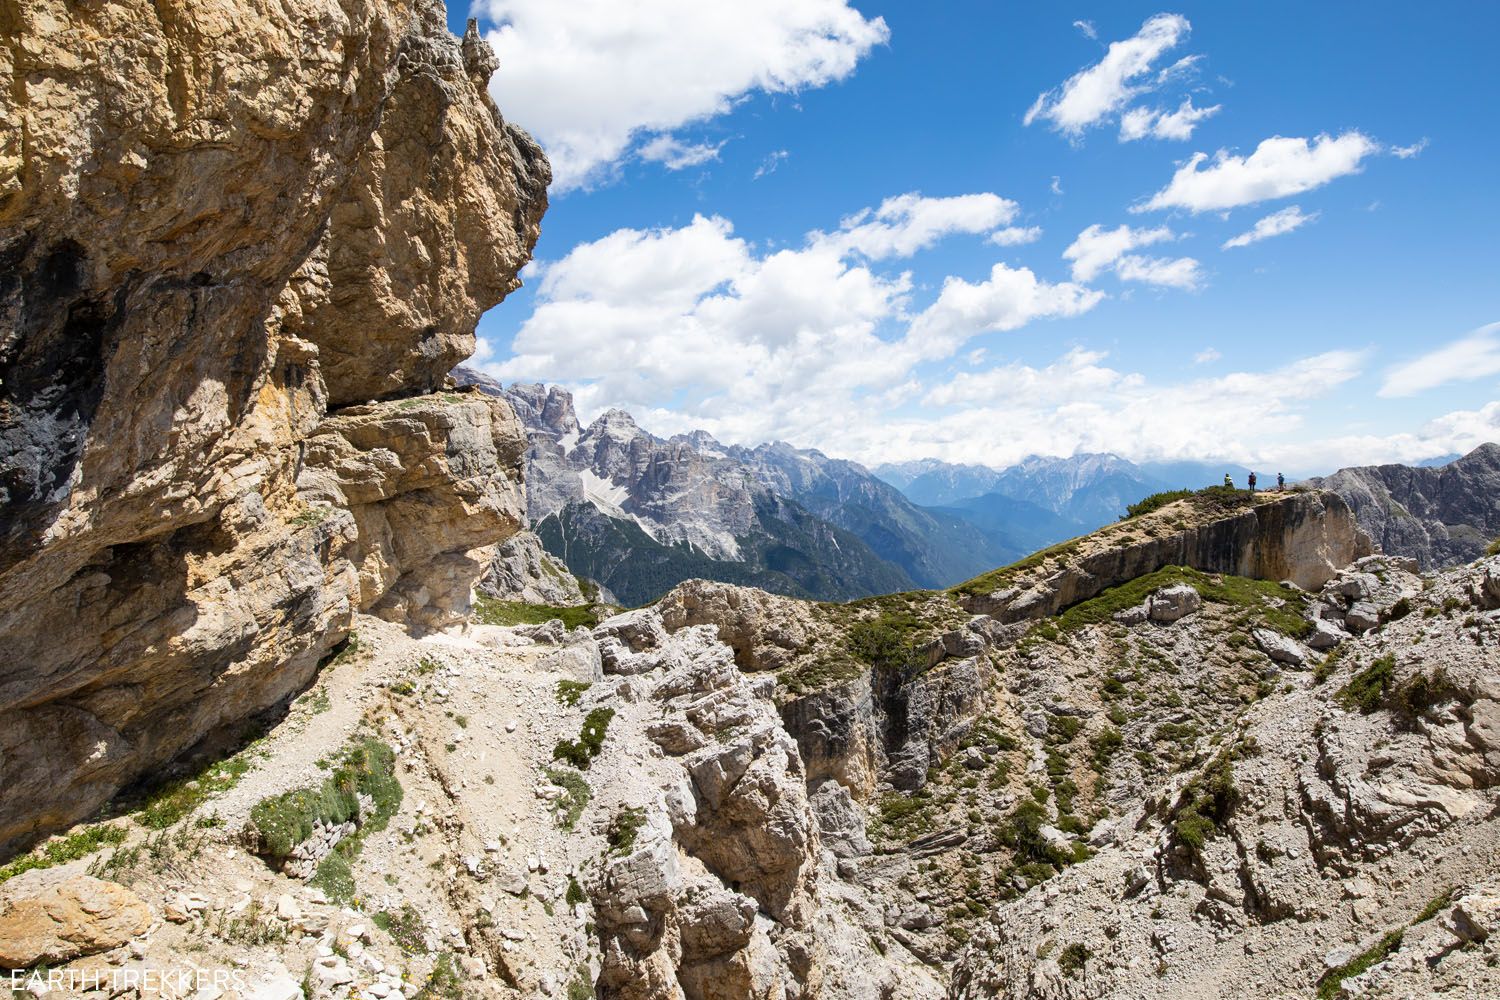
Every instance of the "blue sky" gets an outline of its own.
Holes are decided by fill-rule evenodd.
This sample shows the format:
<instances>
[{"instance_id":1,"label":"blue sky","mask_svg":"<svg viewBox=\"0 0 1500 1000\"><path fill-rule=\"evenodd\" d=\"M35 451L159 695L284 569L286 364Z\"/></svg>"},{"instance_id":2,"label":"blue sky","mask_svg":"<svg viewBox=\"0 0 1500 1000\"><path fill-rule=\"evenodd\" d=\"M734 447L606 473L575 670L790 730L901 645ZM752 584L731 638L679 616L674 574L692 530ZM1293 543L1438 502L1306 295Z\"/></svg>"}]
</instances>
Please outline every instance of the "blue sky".
<instances>
[{"instance_id":1,"label":"blue sky","mask_svg":"<svg viewBox=\"0 0 1500 1000\"><path fill-rule=\"evenodd\" d=\"M559 174L527 285L482 319L480 363L505 380L560 382L575 390L584 417L620 405L658 434L703 427L729 442L782 439L871 463L921 457L1005 465L1027 454L1109 450L1134 458L1221 458L1301 474L1372 461L1414 461L1500 436L1500 283L1496 251L1500 70L1487 46L1500 32L1496 5L1119 4L867 3L856 0L642 0L638 3L482 0L474 10L502 58L491 88L504 112L547 146Z\"/></svg>"}]
</instances>

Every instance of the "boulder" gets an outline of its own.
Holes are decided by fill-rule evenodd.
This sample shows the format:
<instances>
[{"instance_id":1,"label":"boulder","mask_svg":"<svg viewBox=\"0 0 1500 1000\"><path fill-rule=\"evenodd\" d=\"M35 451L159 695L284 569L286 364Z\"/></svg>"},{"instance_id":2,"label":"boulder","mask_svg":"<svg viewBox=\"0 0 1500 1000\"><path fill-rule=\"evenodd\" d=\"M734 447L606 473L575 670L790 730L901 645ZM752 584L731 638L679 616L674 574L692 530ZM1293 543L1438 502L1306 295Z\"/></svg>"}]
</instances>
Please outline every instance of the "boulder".
<instances>
[{"instance_id":1,"label":"boulder","mask_svg":"<svg viewBox=\"0 0 1500 1000\"><path fill-rule=\"evenodd\" d=\"M1294 667L1301 667L1306 663L1307 655L1303 647L1293 639L1267 628L1256 628L1251 630L1251 636L1258 648L1274 661Z\"/></svg>"},{"instance_id":2,"label":"boulder","mask_svg":"<svg viewBox=\"0 0 1500 1000\"><path fill-rule=\"evenodd\" d=\"M1376 605L1368 601L1361 600L1354 603L1349 609L1344 620L1345 625L1351 632L1362 633L1376 627L1380 624L1380 613Z\"/></svg>"},{"instance_id":3,"label":"boulder","mask_svg":"<svg viewBox=\"0 0 1500 1000\"><path fill-rule=\"evenodd\" d=\"M152 915L146 903L126 887L86 875L60 879L39 873L40 877L21 876L10 881L0 895L0 968L22 969L61 962L113 949L148 931Z\"/></svg>"},{"instance_id":4,"label":"boulder","mask_svg":"<svg viewBox=\"0 0 1500 1000\"><path fill-rule=\"evenodd\" d=\"M635 653L660 648L668 635L663 625L661 616L654 608L642 608L617 615L599 624L593 631L594 637L602 642L607 639L614 639L630 652Z\"/></svg>"},{"instance_id":5,"label":"boulder","mask_svg":"<svg viewBox=\"0 0 1500 1000\"><path fill-rule=\"evenodd\" d=\"M1306 644L1314 650L1323 650L1332 648L1348 638L1347 633L1332 621L1322 618L1312 620L1313 629L1306 639Z\"/></svg>"},{"instance_id":6,"label":"boulder","mask_svg":"<svg viewBox=\"0 0 1500 1000\"><path fill-rule=\"evenodd\" d=\"M1156 591L1148 599L1149 615L1152 621L1165 624L1175 622L1201 609L1203 600L1197 590L1189 584L1176 584Z\"/></svg>"},{"instance_id":7,"label":"boulder","mask_svg":"<svg viewBox=\"0 0 1500 1000\"><path fill-rule=\"evenodd\" d=\"M1480 595L1485 607L1490 608L1500 608L1500 559L1493 559L1484 568L1480 589Z\"/></svg>"}]
</instances>

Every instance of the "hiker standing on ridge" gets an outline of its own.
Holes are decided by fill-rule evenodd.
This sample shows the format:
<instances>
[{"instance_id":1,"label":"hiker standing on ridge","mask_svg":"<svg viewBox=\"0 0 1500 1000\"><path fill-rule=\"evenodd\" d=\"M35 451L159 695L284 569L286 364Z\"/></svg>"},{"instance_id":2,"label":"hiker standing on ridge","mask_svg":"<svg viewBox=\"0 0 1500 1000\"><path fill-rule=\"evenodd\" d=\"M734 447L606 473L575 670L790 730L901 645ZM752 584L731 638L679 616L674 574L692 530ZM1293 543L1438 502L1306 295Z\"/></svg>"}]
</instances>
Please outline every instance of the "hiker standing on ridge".
<instances>
[{"instance_id":1,"label":"hiker standing on ridge","mask_svg":"<svg viewBox=\"0 0 1500 1000\"><path fill-rule=\"evenodd\" d=\"M1251 492L1255 492L1257 480L1256 474L1253 471L1248 474L1248 487Z\"/></svg>"},{"instance_id":2,"label":"hiker standing on ridge","mask_svg":"<svg viewBox=\"0 0 1500 1000\"><path fill-rule=\"evenodd\" d=\"M1278 473L1277 478L1277 487L1278 491L1283 491L1285 487L1285 481L1282 473Z\"/></svg>"},{"instance_id":3,"label":"hiker standing on ridge","mask_svg":"<svg viewBox=\"0 0 1500 1000\"><path fill-rule=\"evenodd\" d=\"M1233 489L1233 485L1232 480L1230 474L1226 472L1224 479L1224 484L1223 484L1225 488Z\"/></svg>"}]
</instances>

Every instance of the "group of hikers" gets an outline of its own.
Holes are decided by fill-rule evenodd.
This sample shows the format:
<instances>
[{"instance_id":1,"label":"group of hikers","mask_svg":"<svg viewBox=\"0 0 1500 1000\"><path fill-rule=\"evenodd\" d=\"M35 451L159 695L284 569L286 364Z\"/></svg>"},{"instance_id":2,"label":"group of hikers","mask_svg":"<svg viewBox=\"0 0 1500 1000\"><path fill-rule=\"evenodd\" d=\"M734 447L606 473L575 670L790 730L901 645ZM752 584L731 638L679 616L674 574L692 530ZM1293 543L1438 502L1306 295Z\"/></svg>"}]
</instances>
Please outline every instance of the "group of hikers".
<instances>
[{"instance_id":1,"label":"group of hikers","mask_svg":"<svg viewBox=\"0 0 1500 1000\"><path fill-rule=\"evenodd\" d=\"M1257 474L1252 470L1248 475L1248 488L1252 493L1256 491L1257 487ZM1276 478L1278 491L1284 490L1285 486L1285 480L1282 473L1278 473ZM1234 488L1233 481L1231 475L1226 472L1223 486L1230 489Z\"/></svg>"}]
</instances>

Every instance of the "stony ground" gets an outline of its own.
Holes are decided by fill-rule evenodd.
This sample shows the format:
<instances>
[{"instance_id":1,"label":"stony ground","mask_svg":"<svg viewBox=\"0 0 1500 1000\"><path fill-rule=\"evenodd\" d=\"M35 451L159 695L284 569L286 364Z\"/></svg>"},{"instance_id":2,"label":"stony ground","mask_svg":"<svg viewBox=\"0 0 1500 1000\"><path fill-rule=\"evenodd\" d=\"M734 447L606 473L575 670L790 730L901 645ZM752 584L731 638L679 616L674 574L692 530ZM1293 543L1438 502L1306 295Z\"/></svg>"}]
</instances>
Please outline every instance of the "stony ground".
<instances>
[{"instance_id":1,"label":"stony ground","mask_svg":"<svg viewBox=\"0 0 1500 1000\"><path fill-rule=\"evenodd\" d=\"M1041 622L1007 625L962 613L942 595L908 595L842 607L814 606L720 585L688 585L660 604L589 627L464 625L419 639L372 617L280 719L225 739L102 819L45 844L0 886L0 963L41 970L23 988L50 995L233 998L589 997L904 997L1495 996L1500 968L1500 559L1424 579L1400 561L1375 558L1348 569L1319 592L1174 569L1132 582ZM289 858L271 848L289 794L324 789L351 780L350 814L298 829ZM93 975L114 989L68 988L62 974ZM381 781L385 747L399 791Z\"/></svg>"}]
</instances>

